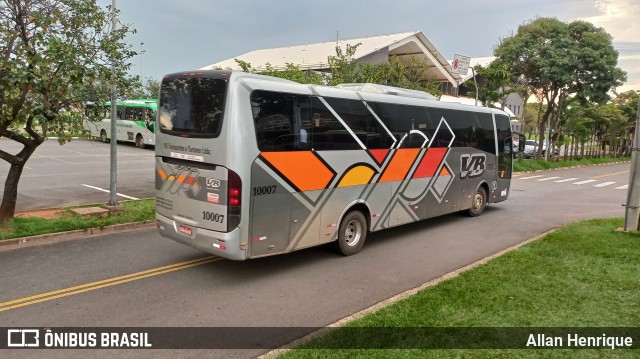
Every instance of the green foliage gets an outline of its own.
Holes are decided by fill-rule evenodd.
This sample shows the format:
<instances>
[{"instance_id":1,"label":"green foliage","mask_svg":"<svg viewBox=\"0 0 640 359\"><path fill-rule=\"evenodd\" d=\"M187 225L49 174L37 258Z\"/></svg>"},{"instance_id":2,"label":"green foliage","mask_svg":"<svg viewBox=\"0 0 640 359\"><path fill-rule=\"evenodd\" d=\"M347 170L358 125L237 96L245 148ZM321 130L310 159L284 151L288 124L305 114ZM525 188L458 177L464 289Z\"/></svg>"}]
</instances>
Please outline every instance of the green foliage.
<instances>
[{"instance_id":1,"label":"green foliage","mask_svg":"<svg viewBox=\"0 0 640 359\"><path fill-rule=\"evenodd\" d=\"M630 161L630 157L617 157L619 158L610 157L590 158L584 157L580 159L568 160L547 161L543 159L528 159L520 158L513 161L513 172L531 172L535 171L570 167L581 166L585 166L597 164L602 164L625 161Z\"/></svg>"},{"instance_id":2,"label":"green foliage","mask_svg":"<svg viewBox=\"0 0 640 359\"><path fill-rule=\"evenodd\" d=\"M494 51L497 65L506 65L514 77L527 88L528 92L536 95L545 106L537 121L538 132L543 136L548 122L552 121L551 126L558 135L563 121L556 107L563 107L562 102L572 98L584 107L589 103L605 103L609 99L608 92L612 87L619 86L625 80L626 74L616 66L618 55L617 51L613 48L611 36L602 29L583 21L575 21L568 24L554 18L539 18L519 27L516 34L501 41Z\"/></svg>"},{"instance_id":3,"label":"green foliage","mask_svg":"<svg viewBox=\"0 0 640 359\"><path fill-rule=\"evenodd\" d=\"M426 62L411 58L403 62L395 58L389 61L376 64L372 63L356 63L354 56L359 44L353 45L347 44L346 50L336 46L336 55L327 57L330 69L328 74L301 68L295 64L287 63L285 69L275 68L268 63L264 69L254 69L250 63L237 59L235 60L242 71L282 78L300 83L313 84L325 84L331 86L343 83L372 83L417 90L422 90L437 96L442 95L435 80L428 81L424 80L429 67Z\"/></svg>"},{"instance_id":4,"label":"green foliage","mask_svg":"<svg viewBox=\"0 0 640 359\"><path fill-rule=\"evenodd\" d=\"M150 98L157 99L159 95L160 89L160 81L154 79L150 77L145 78L144 85L140 80L140 76L134 76L127 81L130 85L130 87L126 89L121 90L119 98L124 99L131 99Z\"/></svg>"},{"instance_id":5,"label":"green foliage","mask_svg":"<svg viewBox=\"0 0 640 359\"><path fill-rule=\"evenodd\" d=\"M0 43L7 44L1 48L3 53L0 59L0 86L3 90L0 99L0 135L7 136L7 128L11 125L24 127L27 134L24 138L39 141L48 135L59 134L61 127L55 124L60 114L66 111L81 110L87 101L103 101L109 98L110 81L116 81L125 88L125 74L129 67L127 60L136 54L122 41L130 30L125 26L120 26L115 30L110 28L111 14L97 6L94 0L68 0L63 2L52 0L9 0L0 3ZM115 77L112 77L112 64L115 68Z\"/></svg>"},{"instance_id":6,"label":"green foliage","mask_svg":"<svg viewBox=\"0 0 640 359\"><path fill-rule=\"evenodd\" d=\"M136 54L124 41L125 36L132 31L126 26L111 27L113 17L110 12L100 8L94 0L4 0L0 4L0 135L23 144L23 148L17 155L0 150L0 158L10 164L0 207L0 222L13 218L19 179L25 164L38 146L50 135L57 135L62 143L68 139L68 128L78 125L78 117L70 113L83 114L86 102L101 103L109 99L111 83L116 83L119 89L126 89L130 86L126 74L130 66L128 60Z\"/></svg>"},{"instance_id":7,"label":"green foliage","mask_svg":"<svg viewBox=\"0 0 640 359\"><path fill-rule=\"evenodd\" d=\"M279 69L275 68L270 64L266 64L265 69L254 69L251 64L242 60L234 59L242 71L252 73L281 78L301 83L310 84L321 84L325 83L325 77L324 75L311 70L304 70L292 63L287 63L285 69Z\"/></svg>"},{"instance_id":8,"label":"green foliage","mask_svg":"<svg viewBox=\"0 0 640 359\"><path fill-rule=\"evenodd\" d=\"M351 45L347 44L345 51L337 45L336 50L336 55L328 58L331 75L328 80L328 85L335 85L343 83L371 83L424 91L433 95L438 96L442 95L434 78L428 81L424 80L429 69L428 64L424 61L419 60L414 57L410 58L404 62L396 58L391 58L388 62L374 63L360 63L355 61L355 54L360 44Z\"/></svg>"},{"instance_id":9,"label":"green foliage","mask_svg":"<svg viewBox=\"0 0 640 359\"><path fill-rule=\"evenodd\" d=\"M304 70L297 66L291 63L287 63L285 69L277 69L273 68L270 64L267 64L266 69L260 72L261 74L290 80L300 83L315 84L323 84L325 81L325 76L317 72L310 70Z\"/></svg>"},{"instance_id":10,"label":"green foliage","mask_svg":"<svg viewBox=\"0 0 640 359\"><path fill-rule=\"evenodd\" d=\"M614 102L619 108L622 113L628 120L633 122L638 116L638 108L640 100L640 94L634 91L628 91L618 95L614 100Z\"/></svg>"},{"instance_id":11,"label":"green foliage","mask_svg":"<svg viewBox=\"0 0 640 359\"><path fill-rule=\"evenodd\" d=\"M478 79L478 89L473 81L469 81L468 85L472 91L469 95L474 98L477 91L478 98L484 107L495 107L494 103L504 103L508 95L512 93L522 91L519 87L512 85L511 73L507 64L498 62L492 62L489 66L485 67L478 65L474 68L475 74Z\"/></svg>"},{"instance_id":12,"label":"green foliage","mask_svg":"<svg viewBox=\"0 0 640 359\"><path fill-rule=\"evenodd\" d=\"M640 319L638 308L640 289L637 279L637 269L640 264L640 239L638 234L615 232L623 223L622 218L590 220L569 225L536 241L465 272L458 276L422 290L414 295L347 324L285 353L280 358L316 358L330 356L370 358L374 357L510 358L514 357L547 358L564 357L569 358L638 357L634 350L591 349L551 350L547 349L511 350L484 349L462 350L447 349L433 350L344 349L330 351L325 348L415 348L416 343L424 343L433 332L412 338L402 337L395 333L412 333L411 329L439 327L478 328L514 327L514 334L518 327L635 327ZM454 338L459 343L479 339L470 337ZM389 328L384 333L373 328Z\"/></svg>"},{"instance_id":13,"label":"green foliage","mask_svg":"<svg viewBox=\"0 0 640 359\"><path fill-rule=\"evenodd\" d=\"M91 217L87 218L74 215L70 211L71 208L65 208L63 217L46 219L37 217L23 217L15 218L8 231L0 231L0 240L67 231L95 228L101 228L109 225L130 223L153 220L155 213L155 200L151 199L145 199L133 201L122 201L124 211L119 214L110 215L104 218L96 217Z\"/></svg>"}]
</instances>

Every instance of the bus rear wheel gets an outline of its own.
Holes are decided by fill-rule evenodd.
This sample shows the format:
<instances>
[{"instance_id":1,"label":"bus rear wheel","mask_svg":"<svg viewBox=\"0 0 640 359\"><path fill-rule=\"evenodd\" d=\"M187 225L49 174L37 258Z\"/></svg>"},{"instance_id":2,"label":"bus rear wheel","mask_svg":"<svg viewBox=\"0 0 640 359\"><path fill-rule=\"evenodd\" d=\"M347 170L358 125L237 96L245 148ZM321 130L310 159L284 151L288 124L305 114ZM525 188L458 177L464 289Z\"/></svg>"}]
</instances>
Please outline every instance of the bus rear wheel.
<instances>
[{"instance_id":1,"label":"bus rear wheel","mask_svg":"<svg viewBox=\"0 0 640 359\"><path fill-rule=\"evenodd\" d=\"M479 187L476 192L472 198L472 202L471 207L468 212L470 216L474 217L481 215L484 211L486 207L487 201L487 193L483 187Z\"/></svg>"},{"instance_id":2,"label":"bus rear wheel","mask_svg":"<svg viewBox=\"0 0 640 359\"><path fill-rule=\"evenodd\" d=\"M140 148L140 149L144 149L145 148L145 144L143 136L140 134L138 134L136 138L136 146Z\"/></svg>"},{"instance_id":3,"label":"bus rear wheel","mask_svg":"<svg viewBox=\"0 0 640 359\"><path fill-rule=\"evenodd\" d=\"M336 248L338 252L346 256L349 256L357 253L363 248L367 233L367 222L364 215L358 211L351 211L343 219L340 224L338 232L338 238L336 244Z\"/></svg>"},{"instance_id":4,"label":"bus rear wheel","mask_svg":"<svg viewBox=\"0 0 640 359\"><path fill-rule=\"evenodd\" d=\"M108 140L107 134L105 130L101 130L100 134L100 138L103 143L109 143L109 138Z\"/></svg>"}]
</instances>

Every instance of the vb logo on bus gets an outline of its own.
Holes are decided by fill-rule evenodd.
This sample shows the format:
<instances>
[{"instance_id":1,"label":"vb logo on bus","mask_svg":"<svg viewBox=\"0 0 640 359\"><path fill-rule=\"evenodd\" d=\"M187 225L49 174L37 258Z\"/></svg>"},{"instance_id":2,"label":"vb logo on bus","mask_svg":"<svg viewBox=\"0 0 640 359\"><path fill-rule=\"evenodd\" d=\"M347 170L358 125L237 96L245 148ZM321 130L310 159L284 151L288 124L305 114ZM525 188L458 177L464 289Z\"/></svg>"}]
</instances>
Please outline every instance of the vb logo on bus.
<instances>
[{"instance_id":1,"label":"vb logo on bus","mask_svg":"<svg viewBox=\"0 0 640 359\"><path fill-rule=\"evenodd\" d=\"M465 154L460 156L461 164L461 168L460 172L461 176L461 179L478 177L483 173L485 169L486 157L484 154Z\"/></svg>"}]
</instances>

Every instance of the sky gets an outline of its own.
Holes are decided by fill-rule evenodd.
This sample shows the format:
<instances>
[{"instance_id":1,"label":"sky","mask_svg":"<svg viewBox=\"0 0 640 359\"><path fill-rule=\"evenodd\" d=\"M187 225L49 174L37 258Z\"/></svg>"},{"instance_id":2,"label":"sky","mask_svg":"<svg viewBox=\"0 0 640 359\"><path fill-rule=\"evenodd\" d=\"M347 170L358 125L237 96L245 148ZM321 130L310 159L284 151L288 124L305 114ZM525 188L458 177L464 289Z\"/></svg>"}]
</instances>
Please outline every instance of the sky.
<instances>
[{"instance_id":1,"label":"sky","mask_svg":"<svg viewBox=\"0 0 640 359\"><path fill-rule=\"evenodd\" d=\"M537 17L554 17L566 22L582 19L602 27L612 36L614 46L619 52L618 66L627 72L628 80L618 91L640 90L640 0L460 0L456 1L406 0L385 1L377 0L325 0L319 1L281 0L117 0L116 6L120 11L119 20L137 30L126 39L140 54L132 59L131 73L159 80L166 74L187 70L193 70L255 50L314 43L421 30L446 59L451 59L456 54L474 57L492 56L493 49L501 39L513 35L522 24ZM112 0L97 0L98 4L105 7L112 4Z\"/></svg>"}]
</instances>

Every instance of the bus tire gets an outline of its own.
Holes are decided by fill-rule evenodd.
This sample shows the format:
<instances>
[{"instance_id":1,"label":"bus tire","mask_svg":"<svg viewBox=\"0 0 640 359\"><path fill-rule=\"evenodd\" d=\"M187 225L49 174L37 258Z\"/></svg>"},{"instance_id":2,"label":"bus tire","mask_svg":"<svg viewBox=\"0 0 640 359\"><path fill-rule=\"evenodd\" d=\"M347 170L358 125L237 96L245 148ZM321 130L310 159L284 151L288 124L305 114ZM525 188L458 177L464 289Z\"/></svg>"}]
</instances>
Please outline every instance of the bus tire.
<instances>
[{"instance_id":1,"label":"bus tire","mask_svg":"<svg viewBox=\"0 0 640 359\"><path fill-rule=\"evenodd\" d=\"M103 128L100 133L100 138L103 143L108 143L110 142L106 132Z\"/></svg>"},{"instance_id":2,"label":"bus tire","mask_svg":"<svg viewBox=\"0 0 640 359\"><path fill-rule=\"evenodd\" d=\"M145 144L143 136L140 134L138 134L136 138L136 142L135 142L137 147L141 149L143 149L145 148Z\"/></svg>"},{"instance_id":3,"label":"bus tire","mask_svg":"<svg viewBox=\"0 0 640 359\"><path fill-rule=\"evenodd\" d=\"M484 211L486 207L487 201L487 195L486 191L484 187L480 186L476 191L472 198L471 208L467 211L471 217L475 217L481 215Z\"/></svg>"},{"instance_id":4,"label":"bus tire","mask_svg":"<svg viewBox=\"0 0 640 359\"><path fill-rule=\"evenodd\" d=\"M365 217L360 211L352 211L347 213L341 222L339 227L337 240L335 246L339 253L345 256L353 255L359 252L362 248L364 244L368 230L367 227L367 222Z\"/></svg>"}]
</instances>

